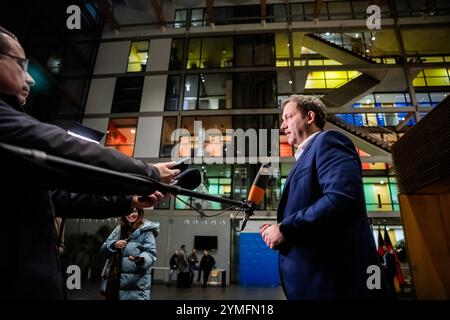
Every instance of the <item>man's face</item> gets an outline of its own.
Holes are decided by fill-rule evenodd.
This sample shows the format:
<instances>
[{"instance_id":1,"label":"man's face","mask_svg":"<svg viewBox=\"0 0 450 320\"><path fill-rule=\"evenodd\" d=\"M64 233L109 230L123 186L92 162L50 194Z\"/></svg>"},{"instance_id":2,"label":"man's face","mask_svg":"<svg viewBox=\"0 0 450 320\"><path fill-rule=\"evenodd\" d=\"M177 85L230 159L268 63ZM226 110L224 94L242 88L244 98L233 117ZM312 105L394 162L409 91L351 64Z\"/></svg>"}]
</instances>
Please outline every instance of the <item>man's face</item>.
<instances>
[{"instance_id":1,"label":"man's face","mask_svg":"<svg viewBox=\"0 0 450 320\"><path fill-rule=\"evenodd\" d=\"M298 147L307 137L307 124L311 121L308 116L303 116L299 109L295 106L297 105L293 102L289 102L284 106L282 118L283 121L281 127L284 131L287 137L289 144Z\"/></svg>"},{"instance_id":2,"label":"man's face","mask_svg":"<svg viewBox=\"0 0 450 320\"><path fill-rule=\"evenodd\" d=\"M0 92L10 95L16 96L20 105L24 105L29 94L30 88L34 83L34 81L28 73L24 71L16 59L0 53ZM25 52L17 41L10 37L6 36L9 46L7 54L21 58L25 58Z\"/></svg>"}]
</instances>

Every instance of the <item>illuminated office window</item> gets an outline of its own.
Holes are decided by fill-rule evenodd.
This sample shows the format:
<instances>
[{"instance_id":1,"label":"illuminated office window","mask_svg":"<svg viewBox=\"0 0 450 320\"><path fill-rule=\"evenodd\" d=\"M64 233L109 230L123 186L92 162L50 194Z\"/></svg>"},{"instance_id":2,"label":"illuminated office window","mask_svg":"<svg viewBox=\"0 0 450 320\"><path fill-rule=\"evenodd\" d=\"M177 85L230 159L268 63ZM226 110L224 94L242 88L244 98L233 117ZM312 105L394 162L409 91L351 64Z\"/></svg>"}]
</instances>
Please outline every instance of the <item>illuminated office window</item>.
<instances>
[{"instance_id":1,"label":"illuminated office window","mask_svg":"<svg viewBox=\"0 0 450 320\"><path fill-rule=\"evenodd\" d=\"M204 38L191 38L189 41L188 57L186 65L186 69L211 68L224 68L233 66L233 37L206 37Z\"/></svg>"},{"instance_id":2,"label":"illuminated office window","mask_svg":"<svg viewBox=\"0 0 450 320\"><path fill-rule=\"evenodd\" d=\"M174 28L182 28L186 27L187 15L188 10L186 9L176 9L175 12L174 24Z\"/></svg>"},{"instance_id":3,"label":"illuminated office window","mask_svg":"<svg viewBox=\"0 0 450 320\"><path fill-rule=\"evenodd\" d=\"M185 79L185 83L183 105L183 110L207 110L232 109L232 74L217 74L203 73L201 74L187 75Z\"/></svg>"},{"instance_id":4,"label":"illuminated office window","mask_svg":"<svg viewBox=\"0 0 450 320\"><path fill-rule=\"evenodd\" d=\"M148 58L149 45L149 41L132 41L129 55L128 62L127 72L141 72L146 71L146 67Z\"/></svg>"},{"instance_id":5,"label":"illuminated office window","mask_svg":"<svg viewBox=\"0 0 450 320\"><path fill-rule=\"evenodd\" d=\"M232 128L232 116L223 116L219 117L215 116L198 116L196 117L193 116L189 117L183 117L181 127L189 132L191 136L183 136L180 140L180 157L190 156L201 157L205 156L210 157L221 157L225 155L226 149L226 144L229 139L226 135L226 130ZM195 121L201 122L201 127L206 131L209 129L216 129L208 131L208 135L201 136L201 132L195 132Z\"/></svg>"},{"instance_id":6,"label":"illuminated office window","mask_svg":"<svg viewBox=\"0 0 450 320\"><path fill-rule=\"evenodd\" d=\"M115 149L119 151L128 156L132 157L134 152L135 143L136 135L136 131L138 118L121 118L119 119L110 119L108 127L106 141L105 145L106 147Z\"/></svg>"},{"instance_id":7,"label":"illuminated office window","mask_svg":"<svg viewBox=\"0 0 450 320\"><path fill-rule=\"evenodd\" d=\"M290 43L289 45L288 38L288 34L286 33L276 33L275 36L275 40L276 62L276 66L279 67L285 67L290 66L289 51Z\"/></svg>"},{"instance_id":8,"label":"illuminated office window","mask_svg":"<svg viewBox=\"0 0 450 320\"><path fill-rule=\"evenodd\" d=\"M196 27L201 26L205 26L205 18L204 20L205 10L202 8L196 8L191 10L191 26Z\"/></svg>"},{"instance_id":9,"label":"illuminated office window","mask_svg":"<svg viewBox=\"0 0 450 320\"><path fill-rule=\"evenodd\" d=\"M400 211L399 201L398 196L398 188L397 184L396 179L395 177L388 177L389 187L390 195L393 208L394 211Z\"/></svg>"},{"instance_id":10,"label":"illuminated office window","mask_svg":"<svg viewBox=\"0 0 450 320\"><path fill-rule=\"evenodd\" d=\"M279 154L280 152L280 157L292 157L294 153L293 152L293 147L290 145L289 144L287 140L287 136L283 134L280 134L280 147Z\"/></svg>"},{"instance_id":11,"label":"illuminated office window","mask_svg":"<svg viewBox=\"0 0 450 320\"><path fill-rule=\"evenodd\" d=\"M387 170L387 164L382 162L363 162L362 165L362 169L365 170Z\"/></svg>"},{"instance_id":12,"label":"illuminated office window","mask_svg":"<svg viewBox=\"0 0 450 320\"><path fill-rule=\"evenodd\" d=\"M449 69L443 68L437 69L422 69L413 81L413 85L416 87L423 87L430 86L428 87L437 86L450 86Z\"/></svg>"},{"instance_id":13,"label":"illuminated office window","mask_svg":"<svg viewBox=\"0 0 450 320\"><path fill-rule=\"evenodd\" d=\"M391 193L392 187L389 186L390 180L386 177L363 177L363 183L365 198L366 207L368 211L392 211L394 210Z\"/></svg>"},{"instance_id":14,"label":"illuminated office window","mask_svg":"<svg viewBox=\"0 0 450 320\"><path fill-rule=\"evenodd\" d=\"M213 165L197 165L192 167L200 170L202 175L202 184L195 190L200 192L218 196L230 198L235 195L235 191L232 192L232 165L223 165L215 164ZM175 201L175 209L179 209L190 210L189 205L199 210L222 210L230 206L229 205L216 202L203 200L184 196L179 196L183 201L177 199ZM182 201L189 203L188 205Z\"/></svg>"},{"instance_id":15,"label":"illuminated office window","mask_svg":"<svg viewBox=\"0 0 450 320\"><path fill-rule=\"evenodd\" d=\"M234 200L244 201L248 198L248 194L250 191L251 186L259 170L260 165L248 164L246 165L235 165L233 169L233 192L232 196ZM256 209L259 210L276 210L281 195L280 180L279 172L273 171L266 190L264 199Z\"/></svg>"},{"instance_id":16,"label":"illuminated office window","mask_svg":"<svg viewBox=\"0 0 450 320\"><path fill-rule=\"evenodd\" d=\"M305 89L332 89L337 88L345 84L350 81L354 78L361 74L357 71L317 71L315 72L309 72L305 87Z\"/></svg>"}]
</instances>

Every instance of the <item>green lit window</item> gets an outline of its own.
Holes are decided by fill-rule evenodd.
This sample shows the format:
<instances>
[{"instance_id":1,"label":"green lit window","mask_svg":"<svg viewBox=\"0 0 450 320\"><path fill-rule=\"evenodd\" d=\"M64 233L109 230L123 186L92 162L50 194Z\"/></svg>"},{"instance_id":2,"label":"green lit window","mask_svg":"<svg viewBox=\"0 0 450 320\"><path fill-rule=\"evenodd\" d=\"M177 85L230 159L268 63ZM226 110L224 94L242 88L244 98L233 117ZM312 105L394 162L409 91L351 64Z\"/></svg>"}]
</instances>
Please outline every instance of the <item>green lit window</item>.
<instances>
[{"instance_id":1,"label":"green lit window","mask_svg":"<svg viewBox=\"0 0 450 320\"><path fill-rule=\"evenodd\" d=\"M390 177L363 177L363 182L365 198L366 207L368 211L391 211L396 210L395 203L391 202L394 197L391 193L394 190L396 190L396 185L391 186L392 182L393 183ZM397 193L395 192L395 199L397 199L396 196ZM398 199L397 202L398 205Z\"/></svg>"}]
</instances>

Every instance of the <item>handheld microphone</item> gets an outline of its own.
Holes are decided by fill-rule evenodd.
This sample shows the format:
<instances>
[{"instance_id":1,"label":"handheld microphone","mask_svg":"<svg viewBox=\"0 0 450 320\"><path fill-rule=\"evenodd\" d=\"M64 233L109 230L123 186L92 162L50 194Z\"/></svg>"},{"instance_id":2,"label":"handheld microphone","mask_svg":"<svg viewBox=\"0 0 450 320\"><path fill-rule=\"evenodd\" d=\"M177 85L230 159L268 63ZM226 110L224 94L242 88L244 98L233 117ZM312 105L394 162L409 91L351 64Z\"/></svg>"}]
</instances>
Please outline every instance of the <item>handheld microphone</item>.
<instances>
[{"instance_id":1,"label":"handheld microphone","mask_svg":"<svg viewBox=\"0 0 450 320\"><path fill-rule=\"evenodd\" d=\"M191 168L193 169L188 169L176 176L174 181L170 185L178 186L185 189L193 190L195 189L201 184L202 180L201 173L199 169Z\"/></svg>"},{"instance_id":2,"label":"handheld microphone","mask_svg":"<svg viewBox=\"0 0 450 320\"><path fill-rule=\"evenodd\" d=\"M244 216L241 231L244 230L245 227L249 218L253 213L253 209L260 204L264 197L270 179L271 173L270 164L262 164L254 181L251 187L247 202L250 205L251 209L247 210Z\"/></svg>"},{"instance_id":3,"label":"handheld microphone","mask_svg":"<svg viewBox=\"0 0 450 320\"><path fill-rule=\"evenodd\" d=\"M202 180L201 173L199 169L191 168L193 169L188 169L184 171L177 176L176 176L174 181L169 185L176 186L177 186L184 189L194 190L195 189L201 184ZM142 196L137 199L142 202L148 200L148 196Z\"/></svg>"}]
</instances>

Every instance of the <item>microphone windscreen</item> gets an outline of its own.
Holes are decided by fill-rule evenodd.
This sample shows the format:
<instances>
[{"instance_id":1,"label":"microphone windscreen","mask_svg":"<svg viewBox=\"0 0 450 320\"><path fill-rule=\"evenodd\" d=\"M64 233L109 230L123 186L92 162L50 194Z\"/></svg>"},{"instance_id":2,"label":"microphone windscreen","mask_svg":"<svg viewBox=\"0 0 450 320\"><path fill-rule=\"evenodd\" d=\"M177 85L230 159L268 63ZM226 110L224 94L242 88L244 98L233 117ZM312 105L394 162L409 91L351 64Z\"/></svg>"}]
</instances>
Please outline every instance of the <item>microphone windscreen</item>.
<instances>
[{"instance_id":1,"label":"microphone windscreen","mask_svg":"<svg viewBox=\"0 0 450 320\"><path fill-rule=\"evenodd\" d=\"M264 198L265 193L268 186L271 174L269 165L262 165L251 187L250 192L247 200L257 206L258 205L259 205Z\"/></svg>"},{"instance_id":2,"label":"microphone windscreen","mask_svg":"<svg viewBox=\"0 0 450 320\"><path fill-rule=\"evenodd\" d=\"M193 190L195 189L201 184L202 180L201 174L200 170L192 168L193 169L188 169L184 171L177 176L175 177L175 181L171 184L177 186L178 186L185 189Z\"/></svg>"}]
</instances>

